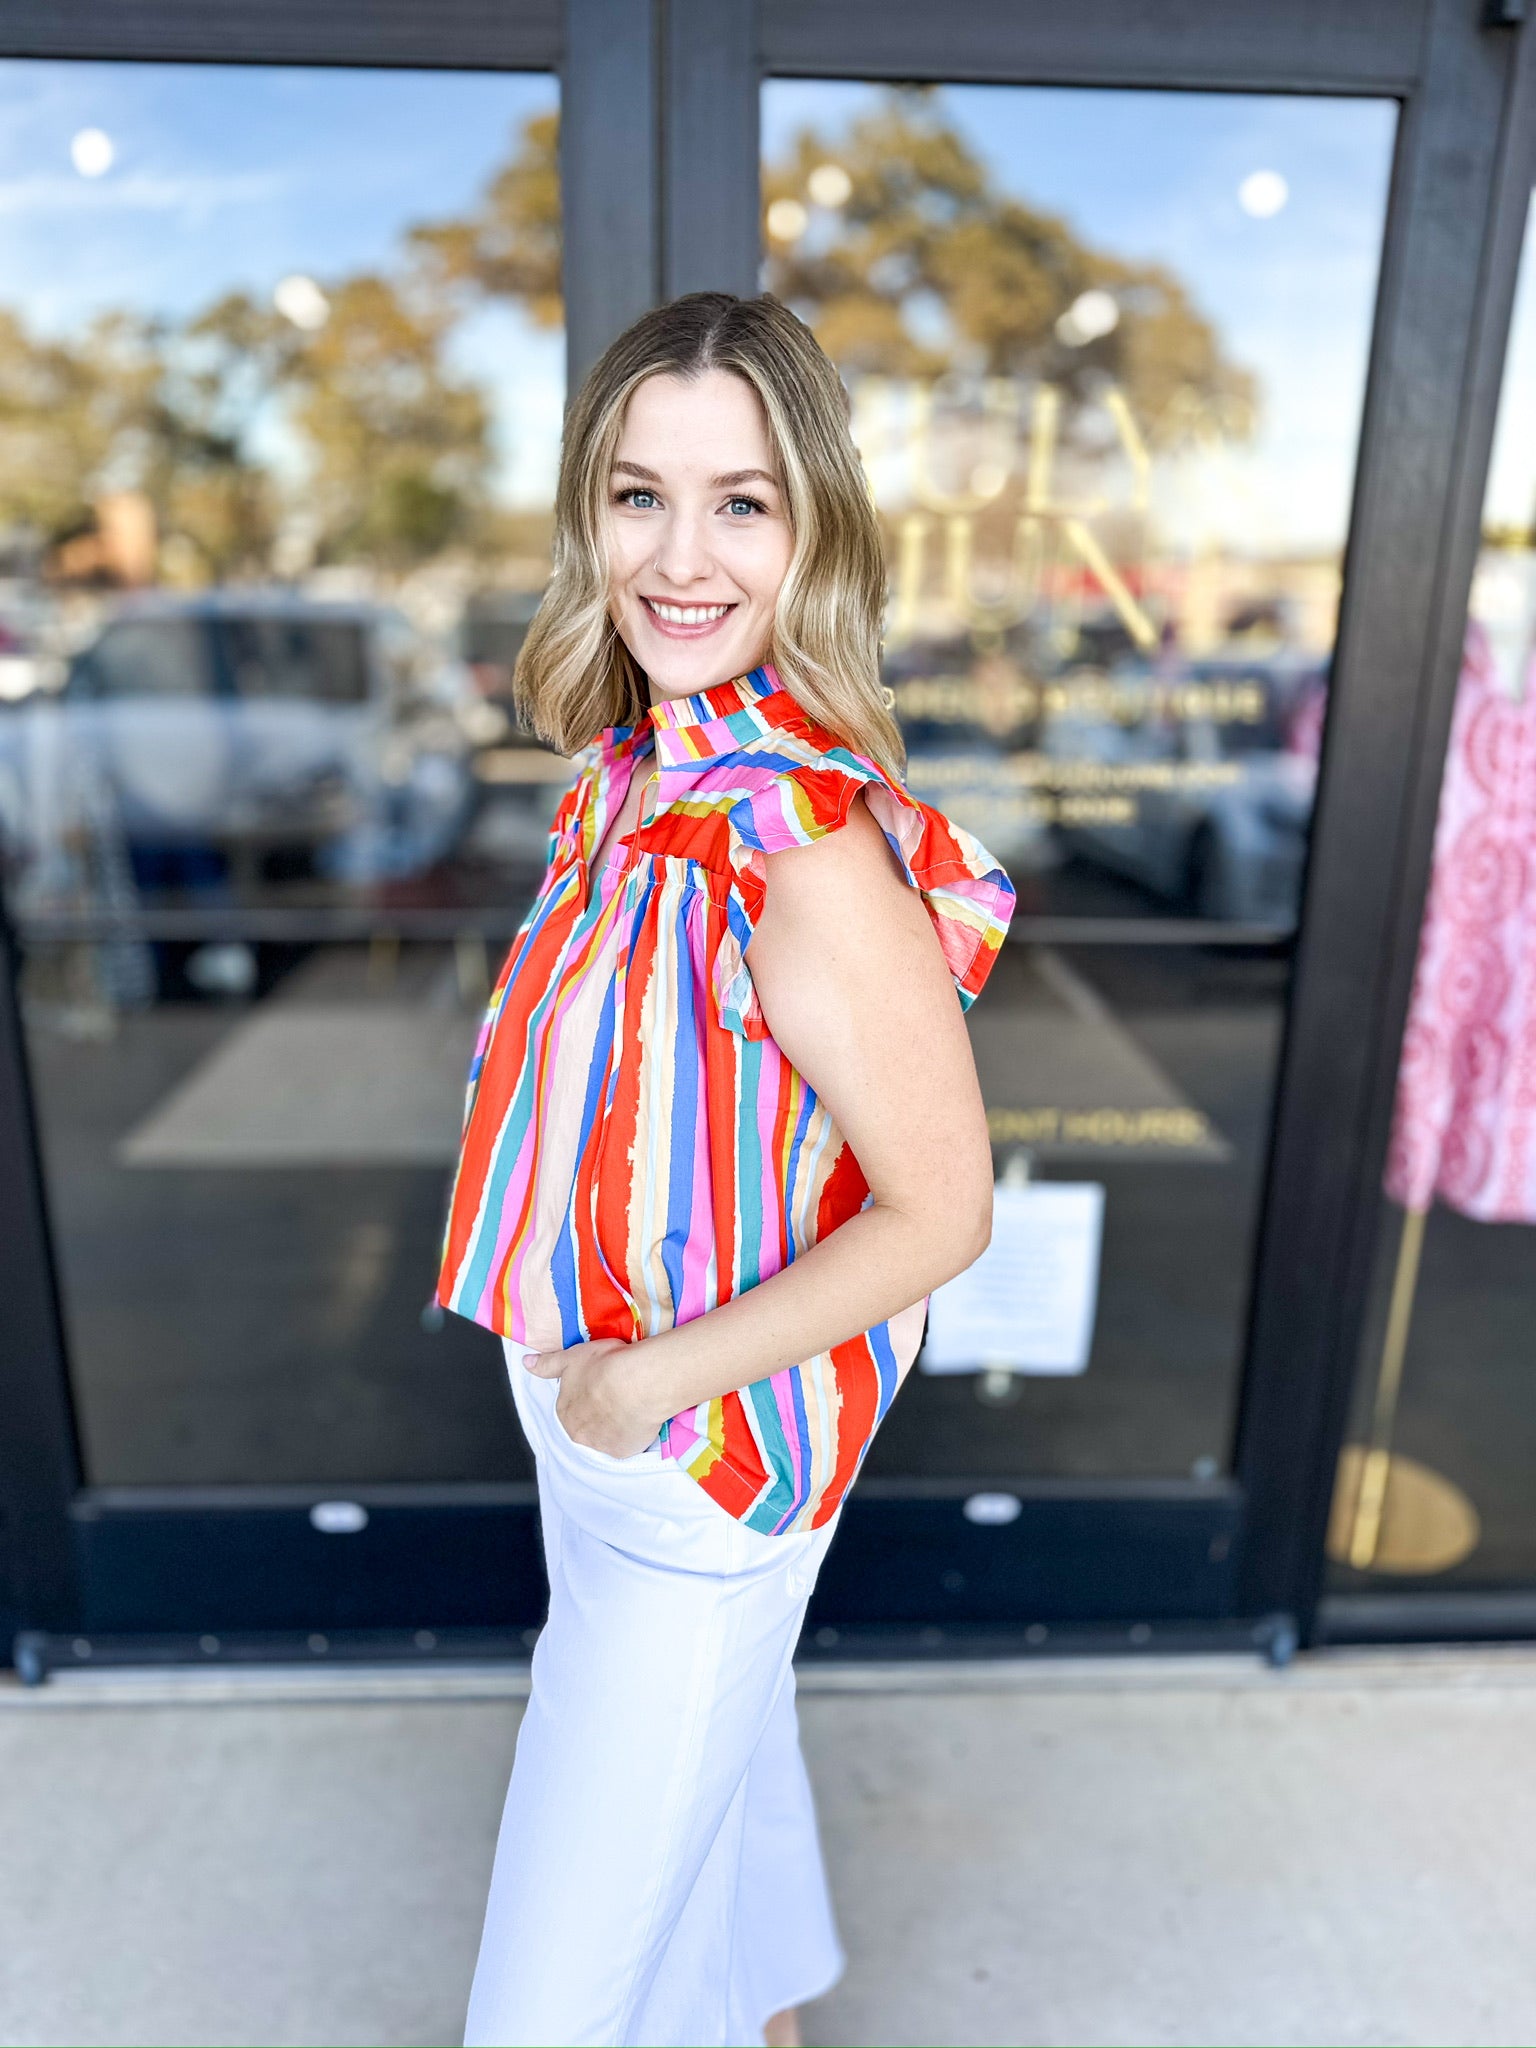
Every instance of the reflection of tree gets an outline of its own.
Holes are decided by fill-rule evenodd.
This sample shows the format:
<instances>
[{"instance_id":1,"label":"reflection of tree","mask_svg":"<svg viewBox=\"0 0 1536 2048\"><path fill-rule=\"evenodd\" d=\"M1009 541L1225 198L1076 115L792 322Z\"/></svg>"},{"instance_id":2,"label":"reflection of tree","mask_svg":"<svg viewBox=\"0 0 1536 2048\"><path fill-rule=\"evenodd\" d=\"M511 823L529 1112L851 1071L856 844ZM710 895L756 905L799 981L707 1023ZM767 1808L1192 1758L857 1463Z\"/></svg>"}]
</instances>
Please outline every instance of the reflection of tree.
<instances>
[{"instance_id":1,"label":"reflection of tree","mask_svg":"<svg viewBox=\"0 0 1536 2048\"><path fill-rule=\"evenodd\" d=\"M265 562L277 514L270 477L247 452L247 429L261 392L271 392L277 372L262 370L261 352L249 322L238 326L226 301L179 331L122 311L101 316L71 341L32 338L15 315L0 311L0 523L23 526L54 542L88 526L93 504L105 491L135 489L150 498L161 533L176 533L192 543L207 575L227 574Z\"/></svg>"},{"instance_id":2,"label":"reflection of tree","mask_svg":"<svg viewBox=\"0 0 1536 2048\"><path fill-rule=\"evenodd\" d=\"M516 153L490 180L480 201L466 218L419 226L407 238L426 287L437 292L467 287L486 295L516 300L536 326L557 330L563 321L561 216L558 165L558 115L551 112L531 117L525 124Z\"/></svg>"},{"instance_id":3,"label":"reflection of tree","mask_svg":"<svg viewBox=\"0 0 1536 2048\"><path fill-rule=\"evenodd\" d=\"M485 299L515 302L537 327L557 328L563 315L556 113L528 119L506 160L465 215L409 229L392 269L326 281L317 323L298 323L246 292L229 293L179 326L112 312L65 341L31 335L16 315L0 311L0 522L57 541L88 524L93 503L112 490L144 492L179 573L201 581L269 571L283 533L300 532L299 554L321 560L365 559L399 572L453 547L495 552L518 523L489 503L490 435L486 396L448 366L455 325ZM801 311L844 370L928 379L950 368L1040 380L1065 394L1064 436L1089 409L1074 403L1118 386L1150 443L1166 445L1191 432L1244 432L1253 408L1252 380L1224 360L1217 337L1171 273L1092 250L1062 222L1001 192L929 88L899 88L837 140L804 129L783 158L765 169L765 198L802 208L800 230L770 242L769 287ZM1084 336L1062 320L1087 292L1111 296L1111 325ZM830 165L839 199L818 205Z\"/></svg>"},{"instance_id":4,"label":"reflection of tree","mask_svg":"<svg viewBox=\"0 0 1536 2048\"><path fill-rule=\"evenodd\" d=\"M229 293L190 321L181 334L170 339L163 353L163 402L145 483L163 530L192 548L202 574L216 580L265 568L280 523L281 507L271 473L254 451L253 442L263 415L281 396L296 353L297 336L291 326L240 293Z\"/></svg>"},{"instance_id":5,"label":"reflection of tree","mask_svg":"<svg viewBox=\"0 0 1536 2048\"><path fill-rule=\"evenodd\" d=\"M33 529L48 539L64 536L86 522L94 496L115 482L114 464L151 431L153 390L157 379L152 334L126 314L97 319L77 342L35 339L15 314L0 309L0 522Z\"/></svg>"},{"instance_id":6,"label":"reflection of tree","mask_svg":"<svg viewBox=\"0 0 1536 2048\"><path fill-rule=\"evenodd\" d=\"M67 340L34 336L15 313L0 309L0 524L54 545L87 528L104 493L135 490L150 502L168 567L197 582L270 572L285 525L298 534L300 556L321 561L364 560L400 572L455 545L473 548L522 537L519 522L489 504L490 420L485 394L447 368L453 327L477 293L518 299L537 325L558 327L561 317L556 116L530 118L508 160L466 218L418 227L403 238L398 274L363 274L332 281L320 301L322 319L301 326L246 291L230 292L179 325L122 311L105 314ZM272 450L286 442L294 458L274 464Z\"/></svg>"},{"instance_id":7,"label":"reflection of tree","mask_svg":"<svg viewBox=\"0 0 1536 2048\"><path fill-rule=\"evenodd\" d=\"M449 375L442 360L449 315L446 308L410 306L388 279L367 275L351 279L332 292L330 319L308 340L294 364L295 420L314 464L311 489L320 527L322 553L332 558L369 558L391 568L403 568L465 537L482 492L489 457L487 405L478 389Z\"/></svg>"},{"instance_id":8,"label":"reflection of tree","mask_svg":"<svg viewBox=\"0 0 1536 2048\"><path fill-rule=\"evenodd\" d=\"M283 521L283 492L258 447L263 421L276 416L296 438L305 476L296 491L318 560L368 559L401 570L473 535L490 459L488 411L480 391L450 375L443 363L453 309L426 298L411 304L389 279L364 275L334 287L324 327L308 335L243 293L230 293L178 329L115 313L67 343L34 339L13 314L0 315L0 525L22 525L55 542L84 525L103 490L132 488L149 497L162 538L178 547L198 581L266 571Z\"/></svg>"},{"instance_id":9,"label":"reflection of tree","mask_svg":"<svg viewBox=\"0 0 1536 2048\"><path fill-rule=\"evenodd\" d=\"M835 139L803 127L784 157L765 169L763 197L770 214L768 287L800 311L843 370L927 378L952 370L1044 378L1079 399L1111 380L1125 392L1142 431L1153 444L1180 438L1204 421L1231 435L1247 431L1254 403L1252 379L1223 359L1216 334L1174 276L1161 266L1132 264L1088 246L1061 220L998 191L986 166L939 110L935 87L901 87ZM1112 326L1078 337L1062 317L1089 292L1110 294ZM817 211L817 174L835 165L846 175L846 195ZM775 236L772 226L786 215L789 232ZM845 183L832 174L834 196Z\"/></svg>"}]
</instances>

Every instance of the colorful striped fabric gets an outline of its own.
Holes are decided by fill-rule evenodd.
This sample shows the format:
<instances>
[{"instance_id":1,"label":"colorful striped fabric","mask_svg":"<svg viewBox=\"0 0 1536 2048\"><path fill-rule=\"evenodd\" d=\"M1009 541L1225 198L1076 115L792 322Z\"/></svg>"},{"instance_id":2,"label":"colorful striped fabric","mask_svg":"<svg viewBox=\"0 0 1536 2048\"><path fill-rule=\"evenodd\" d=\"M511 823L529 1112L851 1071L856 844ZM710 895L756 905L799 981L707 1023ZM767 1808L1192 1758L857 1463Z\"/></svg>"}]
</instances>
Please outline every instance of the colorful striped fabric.
<instances>
[{"instance_id":1,"label":"colorful striped fabric","mask_svg":"<svg viewBox=\"0 0 1536 2048\"><path fill-rule=\"evenodd\" d=\"M767 665L687 697L657 703L637 725L608 727L588 751L552 825L547 872L493 990L469 1076L462 1147L450 1203L438 1297L442 1305L533 1348L551 1350L602 1337L636 1341L692 1319L769 1277L868 1202L868 1185L829 1113L772 1040L755 994L746 952L766 891L764 854L813 841L842 824L859 789L928 911L963 1007L970 1006L995 960L1015 903L1009 878L980 842L811 719ZM927 1300L823 1354L670 1419L662 1448L728 1512L769 1534L823 1524L837 1509L919 1344ZM637 770L654 757L655 778L637 830L593 874L591 861Z\"/></svg>"}]
</instances>

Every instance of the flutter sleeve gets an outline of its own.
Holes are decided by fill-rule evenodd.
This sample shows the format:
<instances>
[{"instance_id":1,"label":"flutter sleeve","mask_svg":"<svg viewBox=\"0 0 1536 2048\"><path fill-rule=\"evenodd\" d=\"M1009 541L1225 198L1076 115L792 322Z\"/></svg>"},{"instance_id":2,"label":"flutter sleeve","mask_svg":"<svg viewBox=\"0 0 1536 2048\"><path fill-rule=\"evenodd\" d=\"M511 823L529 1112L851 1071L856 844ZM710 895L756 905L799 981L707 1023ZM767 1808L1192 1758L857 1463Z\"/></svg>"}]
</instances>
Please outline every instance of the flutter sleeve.
<instances>
[{"instance_id":1,"label":"flutter sleeve","mask_svg":"<svg viewBox=\"0 0 1536 2048\"><path fill-rule=\"evenodd\" d=\"M749 786L728 811L730 857L734 874L724 937L713 966L720 1021L750 1039L768 1036L746 957L765 893L765 854L809 844L844 825L861 788L908 884L919 891L964 1010L974 1002L995 962L1015 907L1015 891L1003 867L974 834L911 794L865 757L841 749L813 764L765 762L752 770Z\"/></svg>"}]
</instances>

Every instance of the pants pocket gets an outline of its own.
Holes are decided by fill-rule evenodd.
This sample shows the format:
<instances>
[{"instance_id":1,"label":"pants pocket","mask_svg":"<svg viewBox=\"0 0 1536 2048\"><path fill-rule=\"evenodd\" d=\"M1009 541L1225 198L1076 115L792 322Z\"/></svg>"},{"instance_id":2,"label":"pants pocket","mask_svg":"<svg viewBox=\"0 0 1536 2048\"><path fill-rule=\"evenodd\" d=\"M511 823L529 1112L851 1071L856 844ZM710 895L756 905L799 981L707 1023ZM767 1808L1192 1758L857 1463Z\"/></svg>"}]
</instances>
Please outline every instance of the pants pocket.
<instances>
[{"instance_id":1,"label":"pants pocket","mask_svg":"<svg viewBox=\"0 0 1536 2048\"><path fill-rule=\"evenodd\" d=\"M799 1536L769 1540L793 1542L801 1546L789 1563L788 1581L792 1594L800 1598L808 1597L813 1588L840 1519L841 1507L829 1523Z\"/></svg>"},{"instance_id":2,"label":"pants pocket","mask_svg":"<svg viewBox=\"0 0 1536 2048\"><path fill-rule=\"evenodd\" d=\"M623 1458L618 1458L595 1447L582 1444L571 1436L558 1413L559 1381L542 1381L540 1385L549 1390L546 1403L552 1429L564 1447L575 1456L610 1471L624 1471L639 1467L643 1461L655 1462L655 1442L636 1453Z\"/></svg>"}]
</instances>

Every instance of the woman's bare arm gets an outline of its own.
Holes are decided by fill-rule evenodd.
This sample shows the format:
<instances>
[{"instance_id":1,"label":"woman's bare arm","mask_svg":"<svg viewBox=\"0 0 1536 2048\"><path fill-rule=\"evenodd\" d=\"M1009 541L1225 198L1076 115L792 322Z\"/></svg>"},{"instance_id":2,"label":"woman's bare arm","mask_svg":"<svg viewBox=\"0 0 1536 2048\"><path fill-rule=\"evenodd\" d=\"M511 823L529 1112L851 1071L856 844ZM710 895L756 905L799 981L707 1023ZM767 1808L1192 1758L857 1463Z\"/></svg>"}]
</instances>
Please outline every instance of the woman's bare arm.
<instances>
[{"instance_id":1,"label":"woman's bare arm","mask_svg":"<svg viewBox=\"0 0 1536 2048\"><path fill-rule=\"evenodd\" d=\"M772 1036L820 1097L857 1158L874 1200L779 1272L698 1318L634 1345L595 1343L537 1357L530 1370L565 1379L559 1413L573 1437L620 1456L641 1448L666 1417L810 1358L896 1314L969 1265L989 1242L993 1172L984 1108L961 1008L926 909L898 870L880 828L865 804L856 800L846 826L809 845L768 855L766 899L748 951L757 996Z\"/></svg>"}]
</instances>

